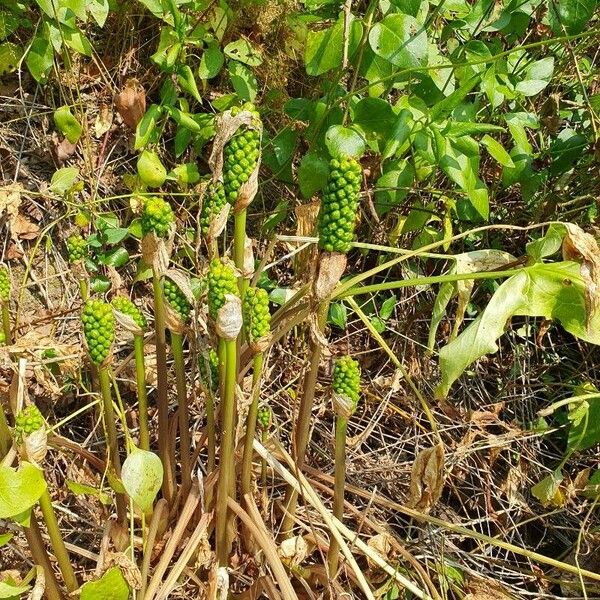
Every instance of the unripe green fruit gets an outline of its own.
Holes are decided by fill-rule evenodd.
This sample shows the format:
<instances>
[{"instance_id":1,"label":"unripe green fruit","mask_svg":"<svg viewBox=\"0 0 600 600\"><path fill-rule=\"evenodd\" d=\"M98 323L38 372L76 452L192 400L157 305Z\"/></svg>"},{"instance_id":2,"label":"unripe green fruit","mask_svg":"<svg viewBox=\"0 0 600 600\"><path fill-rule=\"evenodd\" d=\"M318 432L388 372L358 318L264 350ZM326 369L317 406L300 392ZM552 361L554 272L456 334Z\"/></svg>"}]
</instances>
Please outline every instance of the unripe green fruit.
<instances>
[{"instance_id":1,"label":"unripe green fruit","mask_svg":"<svg viewBox=\"0 0 600 600\"><path fill-rule=\"evenodd\" d=\"M330 160L330 172L327 184L323 192L318 224L319 236L319 245L324 251L347 253L350 249L352 243L360 193L362 172L359 162L351 158L341 157L343 158Z\"/></svg>"},{"instance_id":2,"label":"unripe green fruit","mask_svg":"<svg viewBox=\"0 0 600 600\"><path fill-rule=\"evenodd\" d=\"M44 426L45 421L43 416L36 405L28 405L16 416L15 423L14 433L16 441L20 444L22 441L24 436L30 435Z\"/></svg>"},{"instance_id":3,"label":"unripe green fruit","mask_svg":"<svg viewBox=\"0 0 600 600\"><path fill-rule=\"evenodd\" d=\"M2 328L0 328L0 345L4 345L6 341L6 338L4 332Z\"/></svg>"},{"instance_id":4,"label":"unripe green fruit","mask_svg":"<svg viewBox=\"0 0 600 600\"><path fill-rule=\"evenodd\" d=\"M211 318L216 319L220 309L225 303L225 298L226 294L239 295L236 275L232 267L218 259L213 259L210 264L207 277L208 281L208 305Z\"/></svg>"},{"instance_id":5,"label":"unripe green fruit","mask_svg":"<svg viewBox=\"0 0 600 600\"><path fill-rule=\"evenodd\" d=\"M227 202L227 198L225 192L223 184L220 182L215 183L210 183L203 201L200 219L201 232L203 236L207 235L213 219L217 217Z\"/></svg>"},{"instance_id":6,"label":"unripe green fruit","mask_svg":"<svg viewBox=\"0 0 600 600\"><path fill-rule=\"evenodd\" d=\"M67 249L69 262L74 263L84 259L87 255L87 241L79 234L72 234L67 240Z\"/></svg>"},{"instance_id":7,"label":"unripe green fruit","mask_svg":"<svg viewBox=\"0 0 600 600\"><path fill-rule=\"evenodd\" d=\"M167 171L157 154L148 150L144 150L140 155L137 162L137 170L140 180L147 186L151 188L158 188L163 184L167 176Z\"/></svg>"},{"instance_id":8,"label":"unripe green fruit","mask_svg":"<svg viewBox=\"0 0 600 600\"><path fill-rule=\"evenodd\" d=\"M245 293L243 303L244 324L247 339L251 342L255 342L268 335L270 331L270 324L271 316L269 310L269 297L267 291L261 288L248 288Z\"/></svg>"},{"instance_id":9,"label":"unripe green fruit","mask_svg":"<svg viewBox=\"0 0 600 600\"><path fill-rule=\"evenodd\" d=\"M332 388L335 393L348 397L352 402L352 411L353 413L359 400L360 388L360 368L358 362L348 356L344 356L335 362L332 378Z\"/></svg>"},{"instance_id":10,"label":"unripe green fruit","mask_svg":"<svg viewBox=\"0 0 600 600\"><path fill-rule=\"evenodd\" d=\"M115 321L113 311L111 305L99 300L91 299L86 302L83 309L82 314L83 329L90 356L93 362L98 365L102 364L109 355L115 336Z\"/></svg>"},{"instance_id":11,"label":"unripe green fruit","mask_svg":"<svg viewBox=\"0 0 600 600\"><path fill-rule=\"evenodd\" d=\"M3 266L4 267L0 267L0 302L8 302L10 297L11 285L11 280L9 271L7 267Z\"/></svg>"},{"instance_id":12,"label":"unripe green fruit","mask_svg":"<svg viewBox=\"0 0 600 600\"><path fill-rule=\"evenodd\" d=\"M207 353L199 355L198 363L200 376L201 380L206 387L214 393L218 389L219 377L219 363L217 351L210 349Z\"/></svg>"},{"instance_id":13,"label":"unripe green fruit","mask_svg":"<svg viewBox=\"0 0 600 600\"><path fill-rule=\"evenodd\" d=\"M115 310L132 318L133 320L140 329L145 329L147 326L147 322L144 316L135 304L128 298L124 296L117 296L112 299L112 305Z\"/></svg>"},{"instance_id":14,"label":"unripe green fruit","mask_svg":"<svg viewBox=\"0 0 600 600\"><path fill-rule=\"evenodd\" d=\"M257 415L257 421L260 427L265 430L269 428L270 424L271 424L272 414L270 407L265 406L263 407L259 407Z\"/></svg>"},{"instance_id":15,"label":"unripe green fruit","mask_svg":"<svg viewBox=\"0 0 600 600\"><path fill-rule=\"evenodd\" d=\"M165 278L163 282L163 291L165 299L169 305L179 316L183 321L187 321L189 318L191 310L191 306L186 297L179 287L170 278Z\"/></svg>"},{"instance_id":16,"label":"unripe green fruit","mask_svg":"<svg viewBox=\"0 0 600 600\"><path fill-rule=\"evenodd\" d=\"M146 235L153 231L158 238L168 238L172 224L174 223L175 217L172 209L168 202L158 197L149 197L144 203L141 216L142 235Z\"/></svg>"}]
</instances>

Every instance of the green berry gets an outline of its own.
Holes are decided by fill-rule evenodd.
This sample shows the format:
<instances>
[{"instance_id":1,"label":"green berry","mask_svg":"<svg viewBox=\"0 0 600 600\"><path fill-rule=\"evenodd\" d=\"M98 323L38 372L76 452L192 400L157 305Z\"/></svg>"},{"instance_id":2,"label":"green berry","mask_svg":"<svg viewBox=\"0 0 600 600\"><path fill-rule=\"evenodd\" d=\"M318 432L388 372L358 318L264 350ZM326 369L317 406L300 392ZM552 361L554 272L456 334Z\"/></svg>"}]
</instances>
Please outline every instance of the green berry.
<instances>
[{"instance_id":1,"label":"green berry","mask_svg":"<svg viewBox=\"0 0 600 600\"><path fill-rule=\"evenodd\" d=\"M352 411L353 413L359 400L360 388L360 370L358 362L348 356L344 356L336 361L333 372L332 381L332 388L335 393L348 397L353 403Z\"/></svg>"},{"instance_id":2,"label":"green berry","mask_svg":"<svg viewBox=\"0 0 600 600\"><path fill-rule=\"evenodd\" d=\"M343 158L330 160L330 172L327 184L323 192L318 226L319 232L319 245L324 251L346 253L350 250L353 237L361 185L361 168L359 163L352 158L342 157Z\"/></svg>"},{"instance_id":3,"label":"green berry","mask_svg":"<svg viewBox=\"0 0 600 600\"><path fill-rule=\"evenodd\" d=\"M203 236L207 235L213 219L217 217L227 202L227 198L225 192L223 184L220 182L215 183L210 183L203 201L200 219L201 232Z\"/></svg>"},{"instance_id":4,"label":"green berry","mask_svg":"<svg viewBox=\"0 0 600 600\"><path fill-rule=\"evenodd\" d=\"M124 296L117 296L112 299L112 305L115 310L132 318L133 320L140 329L145 329L147 326L147 322L144 316L135 304L128 298Z\"/></svg>"},{"instance_id":5,"label":"green berry","mask_svg":"<svg viewBox=\"0 0 600 600\"><path fill-rule=\"evenodd\" d=\"M93 362L98 365L102 364L109 354L115 335L115 321L113 311L111 305L100 300L92 299L86 302L83 309L82 314L83 329L90 356Z\"/></svg>"},{"instance_id":6,"label":"green berry","mask_svg":"<svg viewBox=\"0 0 600 600\"><path fill-rule=\"evenodd\" d=\"M213 259L210 264L208 275L208 305L211 318L216 319L219 311L225 303L225 298L226 294L239 295L236 275L232 267L218 259Z\"/></svg>"},{"instance_id":7,"label":"green berry","mask_svg":"<svg viewBox=\"0 0 600 600\"><path fill-rule=\"evenodd\" d=\"M0 345L4 345L6 341L6 338L4 332L2 328L0 328Z\"/></svg>"},{"instance_id":8,"label":"green berry","mask_svg":"<svg viewBox=\"0 0 600 600\"><path fill-rule=\"evenodd\" d=\"M260 153L260 130L243 127L226 143L223 152L223 185L226 199L230 204L235 204L239 190L243 184L247 182L256 167ZM249 110L257 121L261 121L259 115L252 103L243 104L242 109L232 108L232 115L238 114L242 110Z\"/></svg>"},{"instance_id":9,"label":"green berry","mask_svg":"<svg viewBox=\"0 0 600 600\"><path fill-rule=\"evenodd\" d=\"M269 300L268 293L263 288L248 288L244 296L243 306L244 322L246 336L250 342L255 342L266 336L270 331L270 322L271 318L269 310Z\"/></svg>"},{"instance_id":10,"label":"green berry","mask_svg":"<svg viewBox=\"0 0 600 600\"><path fill-rule=\"evenodd\" d=\"M260 427L265 430L268 429L271 423L272 415L271 409L267 406L262 406L264 407L259 407L257 415L257 421Z\"/></svg>"},{"instance_id":11,"label":"green berry","mask_svg":"<svg viewBox=\"0 0 600 600\"><path fill-rule=\"evenodd\" d=\"M184 294L178 286L170 278L165 278L163 282L163 290L165 299L170 306L180 317L184 321L188 321L192 307Z\"/></svg>"},{"instance_id":12,"label":"green berry","mask_svg":"<svg viewBox=\"0 0 600 600\"><path fill-rule=\"evenodd\" d=\"M87 256L87 241L79 234L72 234L67 240L67 249L69 262L75 263L83 259Z\"/></svg>"},{"instance_id":13,"label":"green berry","mask_svg":"<svg viewBox=\"0 0 600 600\"><path fill-rule=\"evenodd\" d=\"M0 301L5 302L9 300L11 288L11 280L9 271L7 267L3 266L4 267L0 267Z\"/></svg>"},{"instance_id":14,"label":"green berry","mask_svg":"<svg viewBox=\"0 0 600 600\"><path fill-rule=\"evenodd\" d=\"M20 444L22 441L24 436L30 435L44 426L45 421L43 416L36 405L28 405L16 416L15 423L14 433L16 441Z\"/></svg>"},{"instance_id":15,"label":"green berry","mask_svg":"<svg viewBox=\"0 0 600 600\"><path fill-rule=\"evenodd\" d=\"M213 392L216 392L218 388L219 364L218 356L216 351L211 348L208 352L199 355L198 362L200 377L205 386Z\"/></svg>"},{"instance_id":16,"label":"green berry","mask_svg":"<svg viewBox=\"0 0 600 600\"><path fill-rule=\"evenodd\" d=\"M144 203L142 211L141 220L142 234L146 235L153 231L158 238L168 238L171 227L175 219L173 211L169 203L159 197L149 197Z\"/></svg>"}]
</instances>

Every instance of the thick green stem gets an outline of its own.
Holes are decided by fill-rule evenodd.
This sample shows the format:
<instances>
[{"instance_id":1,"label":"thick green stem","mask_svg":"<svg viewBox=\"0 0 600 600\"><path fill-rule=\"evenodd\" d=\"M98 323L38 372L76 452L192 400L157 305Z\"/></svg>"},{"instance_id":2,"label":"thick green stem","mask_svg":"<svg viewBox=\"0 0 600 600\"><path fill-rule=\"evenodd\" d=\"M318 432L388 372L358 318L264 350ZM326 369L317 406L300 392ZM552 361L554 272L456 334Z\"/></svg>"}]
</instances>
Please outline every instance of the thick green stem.
<instances>
[{"instance_id":1,"label":"thick green stem","mask_svg":"<svg viewBox=\"0 0 600 600\"><path fill-rule=\"evenodd\" d=\"M346 468L346 438L348 418L338 416L336 419L335 442L335 476L333 506L333 516L341 521L343 517L344 501L344 495ZM329 577L334 578L338 568L339 554L340 549L339 544L332 534L328 555Z\"/></svg>"},{"instance_id":2,"label":"thick green stem","mask_svg":"<svg viewBox=\"0 0 600 600\"><path fill-rule=\"evenodd\" d=\"M164 496L169 503L174 498L174 482L173 463L171 459L169 439L168 405L167 370L165 319L164 298L159 276L154 268L153 273L154 307L155 317L155 332L157 371L157 395L158 417L158 443L159 455L163 464L164 472L162 490Z\"/></svg>"},{"instance_id":3,"label":"thick green stem","mask_svg":"<svg viewBox=\"0 0 600 600\"><path fill-rule=\"evenodd\" d=\"M294 435L294 457L297 469L301 471L309 442L310 426L314 396L322 350L321 343L312 335L309 346L310 364L304 378L299 410ZM297 503L298 493L293 487L289 486L286 491L285 504L285 512L282 527L282 536L289 536L293 526ZM329 300L323 300L316 309L318 330L322 333L325 328L329 307Z\"/></svg>"},{"instance_id":4,"label":"thick green stem","mask_svg":"<svg viewBox=\"0 0 600 600\"><path fill-rule=\"evenodd\" d=\"M104 425L107 437L109 458L116 476L120 478L121 470L121 465L119 452L115 416L112 403L110 376L108 366L100 366L98 372L103 404L103 413ZM116 499L118 520L121 525L127 527L127 516L126 501L123 494L117 492Z\"/></svg>"},{"instance_id":5,"label":"thick green stem","mask_svg":"<svg viewBox=\"0 0 600 600\"><path fill-rule=\"evenodd\" d=\"M246 229L247 211L245 208L244 210L234 213L234 244L233 253L235 265L242 275L238 280L238 286L242 299L249 284L248 280L244 279L243 274L244 274Z\"/></svg>"},{"instance_id":6,"label":"thick green stem","mask_svg":"<svg viewBox=\"0 0 600 600\"><path fill-rule=\"evenodd\" d=\"M214 395L212 391L207 389L206 392L206 408L207 430L207 443L208 447L207 472L209 473L213 472L215 467L216 445L215 416L215 408Z\"/></svg>"},{"instance_id":7,"label":"thick green stem","mask_svg":"<svg viewBox=\"0 0 600 600\"><path fill-rule=\"evenodd\" d=\"M45 588L44 592L47 600L63 600L63 596L59 588L54 572L53 568L45 548L40 530L34 516L32 514L29 527L23 528L34 563L39 566L44 570L45 580Z\"/></svg>"},{"instance_id":8,"label":"thick green stem","mask_svg":"<svg viewBox=\"0 0 600 600\"><path fill-rule=\"evenodd\" d=\"M230 495L230 491L234 478L234 428L235 390L237 370L237 345L235 340L225 340L226 367L225 371L224 392L221 405L221 438L219 472L216 512L216 540L218 561L220 566L227 566L230 549L230 540L228 534L228 524L229 518L227 501Z\"/></svg>"},{"instance_id":9,"label":"thick green stem","mask_svg":"<svg viewBox=\"0 0 600 600\"><path fill-rule=\"evenodd\" d=\"M0 403L0 460L4 458L10 449L12 445L12 438L11 433L6 416L2 403Z\"/></svg>"},{"instance_id":10,"label":"thick green stem","mask_svg":"<svg viewBox=\"0 0 600 600\"><path fill-rule=\"evenodd\" d=\"M88 284L87 279L81 278L79 282L80 295L83 302L87 302L89 295Z\"/></svg>"},{"instance_id":11,"label":"thick green stem","mask_svg":"<svg viewBox=\"0 0 600 600\"><path fill-rule=\"evenodd\" d=\"M46 526L54 554L56 558L66 586L69 592L73 592L79 588L79 584L71 563L69 555L64 543L56 516L48 490L46 489L38 501L40 505Z\"/></svg>"},{"instance_id":12,"label":"thick green stem","mask_svg":"<svg viewBox=\"0 0 600 600\"><path fill-rule=\"evenodd\" d=\"M260 391L260 382L263 365L263 353L259 352L254 356L253 365L252 400L248 411L241 473L241 495L242 497L251 492L252 475L253 442L255 437Z\"/></svg>"},{"instance_id":13,"label":"thick green stem","mask_svg":"<svg viewBox=\"0 0 600 600\"><path fill-rule=\"evenodd\" d=\"M266 489L267 481L267 461L263 458L261 461L261 486L263 491L267 490ZM261 442L263 446L267 443L269 435L268 433L268 429L264 428L261 433Z\"/></svg>"},{"instance_id":14,"label":"thick green stem","mask_svg":"<svg viewBox=\"0 0 600 600\"><path fill-rule=\"evenodd\" d=\"M2 320L3 330L5 338L5 344L9 346L12 342L12 338L11 325L10 318L9 305L7 301L2 303Z\"/></svg>"},{"instance_id":15,"label":"thick green stem","mask_svg":"<svg viewBox=\"0 0 600 600\"><path fill-rule=\"evenodd\" d=\"M144 343L144 336L135 334L134 337L134 351L136 370L136 382L138 399L139 419L139 445L142 450L148 451L150 446L149 437L148 412L148 407L145 368Z\"/></svg>"},{"instance_id":16,"label":"thick green stem","mask_svg":"<svg viewBox=\"0 0 600 600\"><path fill-rule=\"evenodd\" d=\"M187 391L185 365L183 347L183 337L180 333L171 332L171 347L173 355L176 377L176 384L178 403L179 433L180 437L180 450L182 483L183 489L188 489L191 484L191 456L190 458L191 447L189 427L189 417Z\"/></svg>"}]
</instances>

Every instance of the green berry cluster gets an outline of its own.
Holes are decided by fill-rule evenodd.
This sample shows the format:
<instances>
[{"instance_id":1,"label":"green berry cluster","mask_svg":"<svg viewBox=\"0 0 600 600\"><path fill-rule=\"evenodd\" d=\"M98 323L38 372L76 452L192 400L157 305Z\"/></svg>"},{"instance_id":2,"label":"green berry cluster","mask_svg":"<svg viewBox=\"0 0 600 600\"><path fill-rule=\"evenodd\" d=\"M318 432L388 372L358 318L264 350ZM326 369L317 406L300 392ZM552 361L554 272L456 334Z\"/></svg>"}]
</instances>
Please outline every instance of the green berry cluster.
<instances>
[{"instance_id":1,"label":"green berry cluster","mask_svg":"<svg viewBox=\"0 0 600 600\"><path fill-rule=\"evenodd\" d=\"M219 311L225 303L225 298L226 294L231 294L238 295L238 290L236 274L231 266L218 259L213 259L210 264L207 277L208 281L208 305L211 318L216 319Z\"/></svg>"},{"instance_id":2,"label":"green berry cluster","mask_svg":"<svg viewBox=\"0 0 600 600\"><path fill-rule=\"evenodd\" d=\"M260 149L260 134L259 130L242 127L229 141L224 147L223 156L224 160L223 175L223 183L227 201L231 204L235 204L240 187L247 181L254 170L258 160ZM260 117L253 104L248 103L239 108L232 109L232 116L243 110L249 110L258 121Z\"/></svg>"},{"instance_id":3,"label":"green berry cluster","mask_svg":"<svg viewBox=\"0 0 600 600\"><path fill-rule=\"evenodd\" d=\"M11 288L11 280L9 271L7 267L3 266L4 267L0 267L0 301L5 302L9 300Z\"/></svg>"},{"instance_id":4,"label":"green berry cluster","mask_svg":"<svg viewBox=\"0 0 600 600\"><path fill-rule=\"evenodd\" d=\"M170 278L165 278L163 282L163 288L164 296L167 302L171 307L180 317L183 321L187 321L189 318L191 310L191 306L185 295L177 285Z\"/></svg>"},{"instance_id":5,"label":"green berry cluster","mask_svg":"<svg viewBox=\"0 0 600 600\"><path fill-rule=\"evenodd\" d=\"M115 336L115 323L113 311L111 305L100 300L93 299L86 301L82 313L83 330L92 361L99 366L108 356Z\"/></svg>"},{"instance_id":6,"label":"green berry cluster","mask_svg":"<svg viewBox=\"0 0 600 600\"><path fill-rule=\"evenodd\" d=\"M360 389L360 370L358 362L353 359L349 356L344 356L336 361L333 372L332 381L332 388L334 392L347 397L352 401L353 409L355 409L359 399Z\"/></svg>"},{"instance_id":7,"label":"green berry cluster","mask_svg":"<svg viewBox=\"0 0 600 600\"><path fill-rule=\"evenodd\" d=\"M153 231L157 237L162 238L168 237L172 225L175 219L173 211L169 203L159 197L149 197L144 203L141 216L141 220L142 234L145 235Z\"/></svg>"},{"instance_id":8,"label":"green berry cluster","mask_svg":"<svg viewBox=\"0 0 600 600\"><path fill-rule=\"evenodd\" d=\"M139 309L130 299L125 296L117 296L112 299L112 305L115 310L132 318L133 320L140 329L145 329L147 326L147 322L144 316Z\"/></svg>"},{"instance_id":9,"label":"green berry cluster","mask_svg":"<svg viewBox=\"0 0 600 600\"><path fill-rule=\"evenodd\" d=\"M211 183L208 188L205 196L203 200L202 208L200 218L200 222L201 232L203 236L207 235L211 224L213 220L221 211L227 202L224 186L220 181L216 183Z\"/></svg>"},{"instance_id":10,"label":"green berry cluster","mask_svg":"<svg viewBox=\"0 0 600 600\"><path fill-rule=\"evenodd\" d=\"M269 310L269 300L268 293L263 288L248 288L245 293L243 303L244 325L247 338L250 342L254 342L268 335L270 328L270 322L271 318Z\"/></svg>"},{"instance_id":11,"label":"green berry cluster","mask_svg":"<svg viewBox=\"0 0 600 600\"><path fill-rule=\"evenodd\" d=\"M87 242L84 237L79 234L72 234L67 240L67 249L69 262L75 263L83 259L87 256Z\"/></svg>"},{"instance_id":12,"label":"green berry cluster","mask_svg":"<svg viewBox=\"0 0 600 600\"><path fill-rule=\"evenodd\" d=\"M16 416L15 421L14 435L17 443L21 443L24 436L30 435L44 426L44 417L36 406L34 404L27 406Z\"/></svg>"},{"instance_id":13,"label":"green berry cluster","mask_svg":"<svg viewBox=\"0 0 600 600\"><path fill-rule=\"evenodd\" d=\"M199 369L200 377L205 386L212 391L216 392L218 385L219 362L217 353L214 349L210 349L207 353L199 355L198 363Z\"/></svg>"},{"instance_id":14,"label":"green berry cluster","mask_svg":"<svg viewBox=\"0 0 600 600\"><path fill-rule=\"evenodd\" d=\"M3 328L0 328L0 345L4 345L6 341L6 338L4 333Z\"/></svg>"},{"instance_id":15,"label":"green berry cluster","mask_svg":"<svg viewBox=\"0 0 600 600\"><path fill-rule=\"evenodd\" d=\"M264 407L259 407L257 415L257 421L259 425L262 429L268 429L271 423L272 414L270 407L266 406L262 406Z\"/></svg>"},{"instance_id":16,"label":"green berry cluster","mask_svg":"<svg viewBox=\"0 0 600 600\"><path fill-rule=\"evenodd\" d=\"M330 160L330 172L327 184L323 193L318 227L319 231L319 245L324 251L347 253L351 247L354 231L361 184L361 168L359 163L351 158L344 157L339 159Z\"/></svg>"}]
</instances>

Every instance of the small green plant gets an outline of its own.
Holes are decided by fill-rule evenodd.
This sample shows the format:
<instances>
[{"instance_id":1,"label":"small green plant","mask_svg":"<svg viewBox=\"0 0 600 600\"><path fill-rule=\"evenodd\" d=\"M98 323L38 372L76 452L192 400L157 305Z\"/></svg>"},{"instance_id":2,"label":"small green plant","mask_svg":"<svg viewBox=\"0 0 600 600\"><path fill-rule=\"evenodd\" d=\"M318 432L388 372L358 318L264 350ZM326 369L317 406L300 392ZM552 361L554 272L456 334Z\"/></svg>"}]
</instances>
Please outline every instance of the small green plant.
<instances>
[{"instance_id":1,"label":"small green plant","mask_svg":"<svg viewBox=\"0 0 600 600\"><path fill-rule=\"evenodd\" d=\"M8 344L12 343L12 338L9 303L12 285L10 273L6 266L2 266L0 269L0 299L2 314L2 320L4 339L4 343Z\"/></svg>"}]
</instances>

